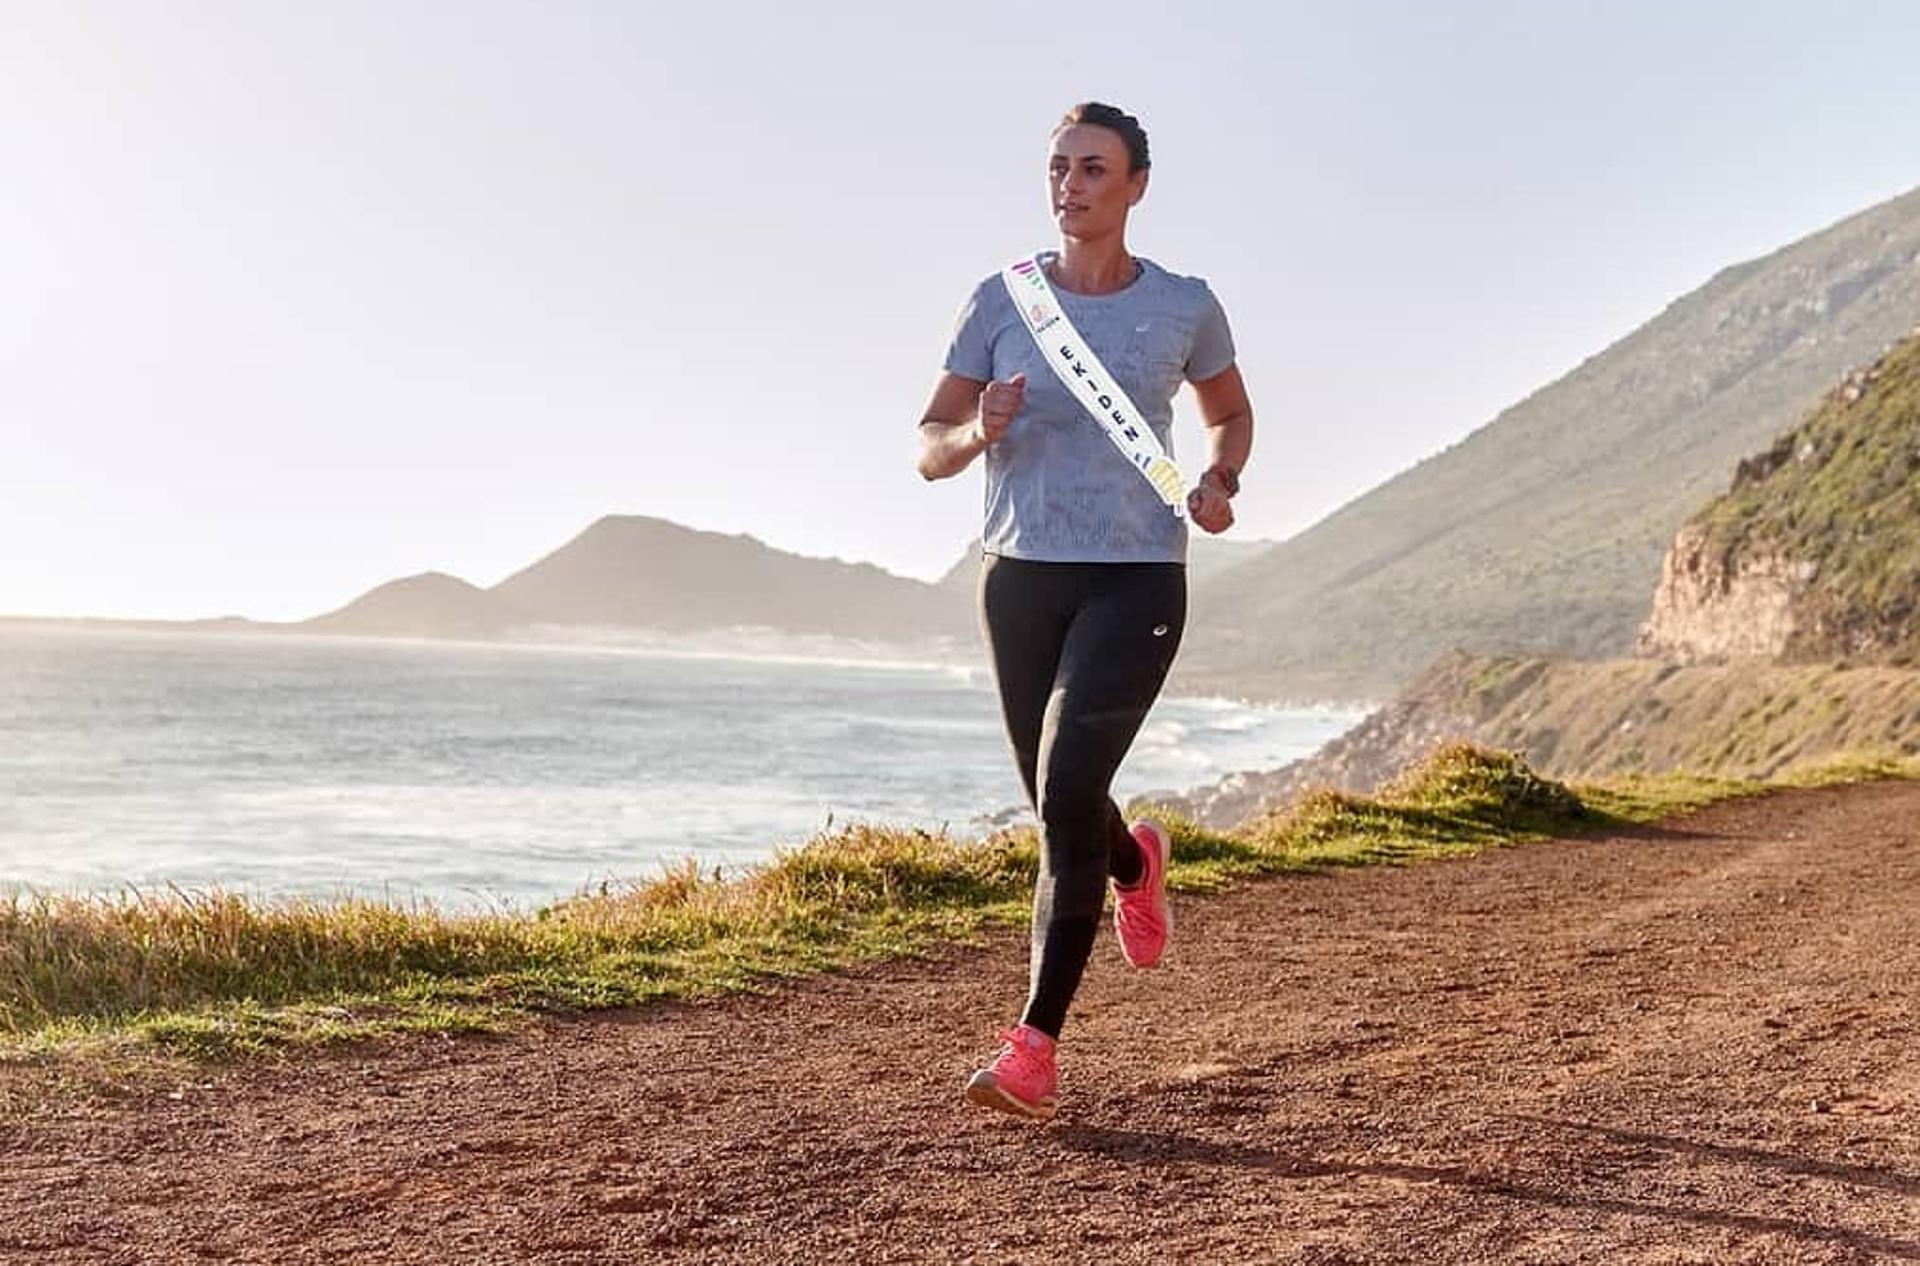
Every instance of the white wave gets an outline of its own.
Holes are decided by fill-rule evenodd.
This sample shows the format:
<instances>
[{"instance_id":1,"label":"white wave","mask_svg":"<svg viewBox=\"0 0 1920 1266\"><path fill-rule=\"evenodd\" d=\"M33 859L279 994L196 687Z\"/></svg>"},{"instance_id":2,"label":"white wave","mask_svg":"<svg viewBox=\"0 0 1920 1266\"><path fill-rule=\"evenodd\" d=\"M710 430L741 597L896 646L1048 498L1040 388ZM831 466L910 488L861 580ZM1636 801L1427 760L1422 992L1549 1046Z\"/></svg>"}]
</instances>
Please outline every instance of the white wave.
<instances>
[{"instance_id":1,"label":"white wave","mask_svg":"<svg viewBox=\"0 0 1920 1266\"><path fill-rule=\"evenodd\" d=\"M1136 740L1136 745L1173 745L1185 741L1191 732L1190 727L1180 721L1171 719L1155 719L1144 726Z\"/></svg>"},{"instance_id":2,"label":"white wave","mask_svg":"<svg viewBox=\"0 0 1920 1266\"><path fill-rule=\"evenodd\" d=\"M548 900L598 882L644 881L689 856L704 868L740 866L816 835L829 815L938 829L1021 797L978 653L879 661L913 676L867 677L875 659L600 643L415 643L425 652L461 656L453 672L416 672L415 649L317 637L298 640L328 653L272 656L270 688L235 693L234 679L259 672L261 657L202 638L203 655L159 655L131 640L104 657L98 644L50 647L38 669L41 693L0 698L0 728L43 736L25 752L0 749L0 785L14 792L0 808L0 881L110 891L126 883L241 888L271 894L414 893L459 909ZM1249 708L1231 701L1167 698L1156 707L1116 781L1116 795L1198 785L1237 770L1269 768L1312 750L1358 717L1328 709ZM616 670L604 657L633 655L688 661L667 671ZM803 669L702 670L691 661L743 659ZM535 665L520 655L563 657Z\"/></svg>"},{"instance_id":3,"label":"white wave","mask_svg":"<svg viewBox=\"0 0 1920 1266\"><path fill-rule=\"evenodd\" d=\"M1244 733L1267 729L1275 723L1275 718L1244 712L1225 713L1216 719L1209 720L1206 724L1207 731L1217 733Z\"/></svg>"}]
</instances>

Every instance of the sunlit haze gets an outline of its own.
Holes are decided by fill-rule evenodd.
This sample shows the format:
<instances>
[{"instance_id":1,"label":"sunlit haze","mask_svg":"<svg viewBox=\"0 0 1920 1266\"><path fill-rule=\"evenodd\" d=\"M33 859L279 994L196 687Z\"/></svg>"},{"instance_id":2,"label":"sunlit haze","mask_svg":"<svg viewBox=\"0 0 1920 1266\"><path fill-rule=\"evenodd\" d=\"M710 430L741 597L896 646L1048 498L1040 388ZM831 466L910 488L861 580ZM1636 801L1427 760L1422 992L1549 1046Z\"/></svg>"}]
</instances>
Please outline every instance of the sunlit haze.
<instances>
[{"instance_id":1,"label":"sunlit haze","mask_svg":"<svg viewBox=\"0 0 1920 1266\"><path fill-rule=\"evenodd\" d=\"M1909 133L1920 112L1920 9L1910 3L1395 3L1089 6L838 4L199 3L186 6L9 0L0 44L0 613L304 618L392 577L435 568L491 585L606 513L647 514L931 579L978 529L980 472L932 486L915 476L916 423L964 295L1008 257L1054 242L1042 183L1049 126L1075 100L1108 99L1139 114L1154 145L1153 183L1129 233L1135 251L1211 281L1230 313L1259 424L1236 534L1282 538L1451 442L1626 333L1726 265L1766 252L1920 182ZM1200 442L1188 407L1177 446L1190 459Z\"/></svg>"}]
</instances>

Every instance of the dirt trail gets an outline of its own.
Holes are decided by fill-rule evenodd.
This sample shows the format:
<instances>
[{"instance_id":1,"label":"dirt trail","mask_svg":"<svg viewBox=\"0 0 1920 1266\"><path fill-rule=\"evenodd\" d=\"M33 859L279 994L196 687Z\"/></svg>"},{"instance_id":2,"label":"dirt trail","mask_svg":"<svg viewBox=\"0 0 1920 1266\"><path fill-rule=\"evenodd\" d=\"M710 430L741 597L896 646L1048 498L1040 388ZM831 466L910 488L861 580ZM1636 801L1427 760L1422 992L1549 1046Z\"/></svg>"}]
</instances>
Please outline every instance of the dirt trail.
<instances>
[{"instance_id":1,"label":"dirt trail","mask_svg":"<svg viewBox=\"0 0 1920 1266\"><path fill-rule=\"evenodd\" d=\"M1024 938L1008 932L985 949L802 983L770 997L644 1009L497 1040L424 1041L232 1077L181 1098L106 1106L0 1137L0 1262L29 1262L862 1262L1822 1262L1920 1261L1920 785L1890 784L1730 803L1671 826L1623 837L1532 845L1457 862L1291 878L1178 905L1178 938L1165 968L1132 974L1104 933L1066 1038L1061 1118L1037 1127L965 1106L959 1087L1023 994Z\"/></svg>"}]
</instances>

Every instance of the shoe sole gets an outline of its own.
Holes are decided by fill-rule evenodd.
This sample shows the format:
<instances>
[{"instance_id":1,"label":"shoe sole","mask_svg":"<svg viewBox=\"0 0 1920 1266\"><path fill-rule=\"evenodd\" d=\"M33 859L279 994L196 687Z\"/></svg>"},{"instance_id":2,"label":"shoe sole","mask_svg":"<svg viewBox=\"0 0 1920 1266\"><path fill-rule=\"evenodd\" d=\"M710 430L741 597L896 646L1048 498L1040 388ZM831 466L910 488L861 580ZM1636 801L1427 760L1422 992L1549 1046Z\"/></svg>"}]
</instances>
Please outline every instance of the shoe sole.
<instances>
[{"instance_id":1,"label":"shoe sole","mask_svg":"<svg viewBox=\"0 0 1920 1266\"><path fill-rule=\"evenodd\" d=\"M965 1097L971 1103L1027 1119L1047 1120L1055 1116L1058 1101L1050 1096L1035 1103L1030 1103L1015 1096L1001 1087L991 1076L983 1072L975 1076L966 1087Z\"/></svg>"}]
</instances>

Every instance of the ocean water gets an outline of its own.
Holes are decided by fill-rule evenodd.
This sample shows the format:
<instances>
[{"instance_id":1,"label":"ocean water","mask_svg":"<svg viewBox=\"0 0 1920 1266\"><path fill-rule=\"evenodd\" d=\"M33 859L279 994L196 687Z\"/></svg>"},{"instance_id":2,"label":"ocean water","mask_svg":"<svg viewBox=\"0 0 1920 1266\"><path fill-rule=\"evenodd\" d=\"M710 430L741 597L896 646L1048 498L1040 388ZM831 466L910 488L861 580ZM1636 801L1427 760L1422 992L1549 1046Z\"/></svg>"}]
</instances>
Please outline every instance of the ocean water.
<instances>
[{"instance_id":1,"label":"ocean water","mask_svg":"<svg viewBox=\"0 0 1920 1266\"><path fill-rule=\"evenodd\" d=\"M861 819L979 834L990 816L1023 800L984 667L707 657L593 647L518 647L264 636L16 629L0 629L0 886L65 891L220 887L264 897L358 894L465 909L528 909L603 882L645 882L686 857L723 870L766 858L776 846L799 844L827 825ZM1161 699L1116 781L1116 795L1192 787L1238 769L1272 767L1311 752L1359 719L1350 711L1253 709L1224 701Z\"/></svg>"}]
</instances>

